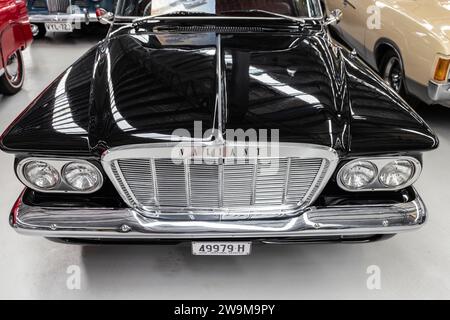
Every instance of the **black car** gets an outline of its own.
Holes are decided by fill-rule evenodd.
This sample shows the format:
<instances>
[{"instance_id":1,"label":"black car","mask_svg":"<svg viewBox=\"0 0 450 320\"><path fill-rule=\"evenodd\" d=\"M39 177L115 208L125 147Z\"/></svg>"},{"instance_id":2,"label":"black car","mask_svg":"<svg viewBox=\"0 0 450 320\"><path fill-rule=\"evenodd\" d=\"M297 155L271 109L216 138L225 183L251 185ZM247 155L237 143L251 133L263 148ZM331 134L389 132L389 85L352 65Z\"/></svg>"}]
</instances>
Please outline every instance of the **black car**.
<instances>
[{"instance_id":1,"label":"black car","mask_svg":"<svg viewBox=\"0 0 450 320\"><path fill-rule=\"evenodd\" d=\"M142 1L121 0L118 4L108 36L78 60L45 89L5 132L0 140L1 150L16 155L15 168L18 177L26 187L12 209L10 223L17 232L73 242L170 242L193 241L194 254L248 254L251 242L279 243L310 241L371 241L421 227L427 218L425 206L412 184L420 177L423 152L438 147L438 140L426 123L357 56L333 42L328 33L328 24L339 22L339 11L324 17L318 0L216 1L216 13L179 11L160 16L148 16L150 6ZM105 21L114 15L105 11Z\"/></svg>"}]
</instances>

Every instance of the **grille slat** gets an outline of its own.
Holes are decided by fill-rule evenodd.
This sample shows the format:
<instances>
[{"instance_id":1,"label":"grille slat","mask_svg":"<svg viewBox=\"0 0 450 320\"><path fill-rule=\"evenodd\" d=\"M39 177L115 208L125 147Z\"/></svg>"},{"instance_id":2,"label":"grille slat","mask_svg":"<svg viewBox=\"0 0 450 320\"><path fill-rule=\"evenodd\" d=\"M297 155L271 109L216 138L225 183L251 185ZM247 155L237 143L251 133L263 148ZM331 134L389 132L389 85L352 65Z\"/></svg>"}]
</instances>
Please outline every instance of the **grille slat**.
<instances>
[{"instance_id":1,"label":"grille slat","mask_svg":"<svg viewBox=\"0 0 450 320\"><path fill-rule=\"evenodd\" d=\"M171 159L155 159L156 174L158 183L158 197L160 206L175 207L184 207L187 205L186 192L185 178L184 163L174 164Z\"/></svg>"},{"instance_id":2,"label":"grille slat","mask_svg":"<svg viewBox=\"0 0 450 320\"><path fill-rule=\"evenodd\" d=\"M314 191L321 182L325 160L321 158L312 159L293 158L265 159L237 163L226 161L220 165L218 160L212 163L203 163L180 161L174 161L168 158L148 159L119 159L111 164L112 175L127 200L134 205L144 210L162 210L166 208L206 208L210 209L231 208L244 208L248 209L269 206L298 207L311 198L310 194Z\"/></svg>"},{"instance_id":3,"label":"grille slat","mask_svg":"<svg viewBox=\"0 0 450 320\"><path fill-rule=\"evenodd\" d=\"M224 189L223 204L225 207L242 206L250 206L252 199L253 173L255 164L230 164L224 166Z\"/></svg>"},{"instance_id":4,"label":"grille slat","mask_svg":"<svg viewBox=\"0 0 450 320\"><path fill-rule=\"evenodd\" d=\"M219 188L218 177L219 173L217 164L191 164L190 167L191 193L191 206L196 207L219 207Z\"/></svg>"},{"instance_id":5,"label":"grille slat","mask_svg":"<svg viewBox=\"0 0 450 320\"><path fill-rule=\"evenodd\" d=\"M151 165L150 160L119 160L118 163L123 174L126 179L128 185L134 195L143 206L150 206L155 204L154 200L153 179L151 173Z\"/></svg>"}]
</instances>

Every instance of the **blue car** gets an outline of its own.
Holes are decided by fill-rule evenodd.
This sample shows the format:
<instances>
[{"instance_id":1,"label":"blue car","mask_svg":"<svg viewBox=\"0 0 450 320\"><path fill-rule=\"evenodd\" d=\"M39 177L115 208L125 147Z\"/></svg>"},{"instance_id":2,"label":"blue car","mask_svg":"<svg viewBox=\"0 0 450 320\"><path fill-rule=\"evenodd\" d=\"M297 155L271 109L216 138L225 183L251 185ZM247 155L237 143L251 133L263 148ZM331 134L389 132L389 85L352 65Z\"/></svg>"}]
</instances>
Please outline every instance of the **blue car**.
<instances>
[{"instance_id":1,"label":"blue car","mask_svg":"<svg viewBox=\"0 0 450 320\"><path fill-rule=\"evenodd\" d=\"M116 0L28 0L28 8L30 20L32 27L33 35L38 38L44 37L47 32L72 32L76 29L80 29L85 25L92 23L98 23L96 12L96 8L102 8L108 11L114 11Z\"/></svg>"}]
</instances>

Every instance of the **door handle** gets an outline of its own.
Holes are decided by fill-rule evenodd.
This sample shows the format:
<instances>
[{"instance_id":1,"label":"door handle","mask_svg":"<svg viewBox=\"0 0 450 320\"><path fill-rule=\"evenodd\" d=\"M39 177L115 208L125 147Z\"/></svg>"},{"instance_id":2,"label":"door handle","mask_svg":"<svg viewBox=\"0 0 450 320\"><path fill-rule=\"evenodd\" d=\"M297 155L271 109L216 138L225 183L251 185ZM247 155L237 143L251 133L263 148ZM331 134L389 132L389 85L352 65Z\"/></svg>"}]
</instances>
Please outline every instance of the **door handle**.
<instances>
[{"instance_id":1,"label":"door handle","mask_svg":"<svg viewBox=\"0 0 450 320\"><path fill-rule=\"evenodd\" d=\"M350 6L351 7L354 9L356 9L355 5L353 4L348 0L343 0L343 3L344 7Z\"/></svg>"}]
</instances>

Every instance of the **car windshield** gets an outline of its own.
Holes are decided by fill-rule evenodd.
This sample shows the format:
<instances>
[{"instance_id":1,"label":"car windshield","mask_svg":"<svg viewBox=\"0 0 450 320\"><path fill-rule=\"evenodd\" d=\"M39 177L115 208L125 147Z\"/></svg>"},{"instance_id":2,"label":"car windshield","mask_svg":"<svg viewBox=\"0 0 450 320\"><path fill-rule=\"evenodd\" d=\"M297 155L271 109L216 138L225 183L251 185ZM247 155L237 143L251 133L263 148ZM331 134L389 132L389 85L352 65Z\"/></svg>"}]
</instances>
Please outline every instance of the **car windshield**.
<instances>
[{"instance_id":1,"label":"car windshield","mask_svg":"<svg viewBox=\"0 0 450 320\"><path fill-rule=\"evenodd\" d=\"M214 14L220 16L252 16L259 15L266 16L263 11L266 11L293 17L312 18L317 18L321 16L319 0L119 0L116 12L116 16L123 17L141 17L179 12L205 13ZM260 9L260 12L255 11Z\"/></svg>"}]
</instances>

